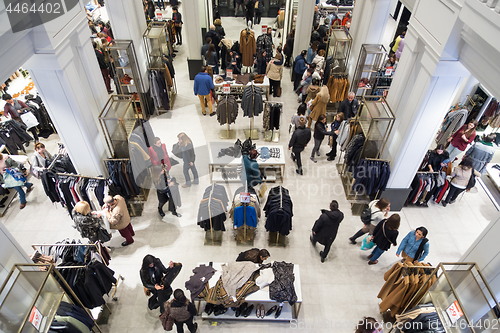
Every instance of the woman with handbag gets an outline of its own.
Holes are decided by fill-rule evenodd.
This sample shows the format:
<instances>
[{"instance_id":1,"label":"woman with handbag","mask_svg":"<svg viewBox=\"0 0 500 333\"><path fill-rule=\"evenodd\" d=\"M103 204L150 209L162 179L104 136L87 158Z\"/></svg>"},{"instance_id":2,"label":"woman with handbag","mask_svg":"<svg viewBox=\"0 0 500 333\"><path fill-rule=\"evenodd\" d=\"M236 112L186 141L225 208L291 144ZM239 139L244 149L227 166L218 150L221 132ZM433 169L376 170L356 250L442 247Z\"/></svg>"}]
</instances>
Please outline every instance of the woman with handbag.
<instances>
[{"instance_id":1,"label":"woman with handbag","mask_svg":"<svg viewBox=\"0 0 500 333\"><path fill-rule=\"evenodd\" d=\"M38 179L40 179L41 175L45 169L49 166L53 159L53 156L49 152L45 150L45 146L42 142L37 142L34 147L35 151L30 160L31 166L31 173Z\"/></svg>"},{"instance_id":2,"label":"woman with handbag","mask_svg":"<svg viewBox=\"0 0 500 333\"><path fill-rule=\"evenodd\" d=\"M74 221L76 228L80 233L82 238L88 238L92 244L98 241L105 242L110 240L110 235L104 228L103 222L101 217L93 216L90 206L87 201L79 201L75 206L72 212L73 221ZM104 229L103 233L100 232L100 229Z\"/></svg>"},{"instance_id":3,"label":"woman with handbag","mask_svg":"<svg viewBox=\"0 0 500 333\"><path fill-rule=\"evenodd\" d=\"M472 120L472 121L464 125L450 137L447 141L450 145L448 146L447 151L449 154L450 161L453 163L456 157L467 148L468 144L472 143L476 137L476 133L475 129L478 123L476 120Z\"/></svg>"},{"instance_id":4,"label":"woman with handbag","mask_svg":"<svg viewBox=\"0 0 500 333\"><path fill-rule=\"evenodd\" d=\"M424 171L436 172L440 170L444 167L446 167L449 161L449 156L448 152L444 149L444 145L440 144L434 149L434 150L430 151L427 163L429 163L427 165L424 169Z\"/></svg>"},{"instance_id":5,"label":"woman with handbag","mask_svg":"<svg viewBox=\"0 0 500 333\"><path fill-rule=\"evenodd\" d=\"M356 245L356 239L367 233L372 235L376 227L383 219L387 218L388 213L390 210L390 201L384 198L379 199L381 200L374 200L370 202L368 206L371 212L371 219L370 224L365 224L362 229L361 229L355 234L349 238L351 244Z\"/></svg>"},{"instance_id":6,"label":"woman with handbag","mask_svg":"<svg viewBox=\"0 0 500 333\"><path fill-rule=\"evenodd\" d=\"M166 310L169 315L169 317L173 319L175 324L177 328L178 333L184 333L183 326L185 323L191 333L195 333L197 330L198 324L193 322L193 318L197 313L196 308L193 303L188 300L185 296L184 292L180 289L176 289L174 292L174 299L170 302L167 303Z\"/></svg>"},{"instance_id":7,"label":"woman with handbag","mask_svg":"<svg viewBox=\"0 0 500 333\"><path fill-rule=\"evenodd\" d=\"M280 86L283 73L282 57L280 53L277 53L274 59L270 61L267 65L265 73L268 77L270 82L270 89L269 94L271 94L275 97L280 97L281 93L280 90Z\"/></svg>"},{"instance_id":8,"label":"woman with handbag","mask_svg":"<svg viewBox=\"0 0 500 333\"><path fill-rule=\"evenodd\" d=\"M195 153L193 145L191 139L184 133L182 132L178 134L179 146L181 147L183 163L183 172L186 180L186 184L182 185L183 189L191 186L191 179L189 174L189 170L191 170L193 177L193 184L199 184L198 173L195 164L194 165L195 159Z\"/></svg>"},{"instance_id":9,"label":"woman with handbag","mask_svg":"<svg viewBox=\"0 0 500 333\"><path fill-rule=\"evenodd\" d=\"M458 166L453 169L453 171L450 175L452 179L450 183L450 186L448 194L442 204L445 208L449 204L453 204L457 198L459 194L468 189L468 184L473 172L474 172L474 176L480 177L482 175L474 169L472 160L468 157L465 157Z\"/></svg>"},{"instance_id":10,"label":"woman with handbag","mask_svg":"<svg viewBox=\"0 0 500 333\"><path fill-rule=\"evenodd\" d=\"M173 7L172 10L173 11L172 18L173 22L174 20L175 34L176 32L177 45L182 45L182 36L181 34L183 21L182 23L182 15L178 12L178 8L177 7Z\"/></svg>"},{"instance_id":11,"label":"woman with handbag","mask_svg":"<svg viewBox=\"0 0 500 333\"><path fill-rule=\"evenodd\" d=\"M389 218L385 220L380 222L376 227L372 236L372 240L376 245L372 252L368 257L368 265L373 265L378 263L378 259L383 253L389 249L391 245L397 246L397 238L399 233L398 231L400 224L400 214L392 214Z\"/></svg>"},{"instance_id":12,"label":"woman with handbag","mask_svg":"<svg viewBox=\"0 0 500 333\"><path fill-rule=\"evenodd\" d=\"M10 157L6 156L4 161L4 155L0 154L0 163L2 171L2 175L0 178L0 183L6 188L12 188L18 192L20 200L20 209L25 208L26 204L26 194L33 190L33 184L28 182L27 183L26 174L19 169L23 166L20 165ZM26 193L24 191L22 188L23 186L27 188Z\"/></svg>"}]
</instances>

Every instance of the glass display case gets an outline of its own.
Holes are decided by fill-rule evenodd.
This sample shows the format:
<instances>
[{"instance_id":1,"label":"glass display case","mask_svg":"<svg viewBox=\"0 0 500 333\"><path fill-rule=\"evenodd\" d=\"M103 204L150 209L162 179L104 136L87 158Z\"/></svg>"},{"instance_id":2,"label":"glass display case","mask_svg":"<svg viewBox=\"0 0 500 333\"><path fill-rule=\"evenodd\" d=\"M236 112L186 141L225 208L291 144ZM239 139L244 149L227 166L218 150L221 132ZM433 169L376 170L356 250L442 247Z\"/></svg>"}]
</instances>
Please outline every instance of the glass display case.
<instances>
[{"instance_id":1,"label":"glass display case","mask_svg":"<svg viewBox=\"0 0 500 333\"><path fill-rule=\"evenodd\" d=\"M134 103L141 107L141 111L146 117L150 114L144 94L145 94L145 88L141 77L134 46L132 40L115 40L115 43L109 47L109 53L116 72L118 85L117 88L118 95L134 95Z\"/></svg>"},{"instance_id":2,"label":"glass display case","mask_svg":"<svg viewBox=\"0 0 500 333\"><path fill-rule=\"evenodd\" d=\"M347 30L343 27L339 28L335 28L331 29L328 44L327 50L328 52L324 59L331 57L333 61L329 75L337 73L342 74L347 72L347 65L350 54L352 43L352 38Z\"/></svg>"},{"instance_id":3,"label":"glass display case","mask_svg":"<svg viewBox=\"0 0 500 333\"><path fill-rule=\"evenodd\" d=\"M112 95L109 99L99 117L99 121L105 137L109 150L114 158L129 158L129 153L128 140L137 123L137 116L134 108L134 104L130 97L125 95Z\"/></svg>"},{"instance_id":4,"label":"glass display case","mask_svg":"<svg viewBox=\"0 0 500 333\"><path fill-rule=\"evenodd\" d=\"M436 268L433 274L436 274L437 280L424 295L418 304L423 304L432 303L435 308L441 322L445 328L446 332L460 333L477 332L491 332L498 331L500 308L499 303L476 263L440 263ZM418 292L415 297L420 297Z\"/></svg>"},{"instance_id":5,"label":"glass display case","mask_svg":"<svg viewBox=\"0 0 500 333\"><path fill-rule=\"evenodd\" d=\"M11 270L0 290L0 331L5 333L24 332L22 333L41 332L48 332L61 302L63 301L71 304L75 304L83 309L92 318L91 314L84 307L63 278L53 265L21 264L16 264ZM100 328L94 322L93 332L101 332ZM57 281L62 281L63 286ZM43 272L41 268L47 269Z\"/></svg>"},{"instance_id":6,"label":"glass display case","mask_svg":"<svg viewBox=\"0 0 500 333\"><path fill-rule=\"evenodd\" d=\"M356 96L361 96L365 95L367 91L371 91L375 84L378 74L385 64L387 52L382 44L362 44L362 45L351 83L350 91L356 92Z\"/></svg>"}]
</instances>

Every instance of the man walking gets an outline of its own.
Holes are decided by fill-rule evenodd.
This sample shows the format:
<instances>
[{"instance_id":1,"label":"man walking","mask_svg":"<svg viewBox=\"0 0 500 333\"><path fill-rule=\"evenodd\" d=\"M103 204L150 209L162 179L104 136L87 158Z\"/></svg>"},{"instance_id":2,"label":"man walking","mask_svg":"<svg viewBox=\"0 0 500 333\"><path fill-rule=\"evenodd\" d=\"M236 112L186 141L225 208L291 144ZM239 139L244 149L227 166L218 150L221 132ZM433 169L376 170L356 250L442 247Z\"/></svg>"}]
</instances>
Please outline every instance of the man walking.
<instances>
[{"instance_id":1,"label":"man walking","mask_svg":"<svg viewBox=\"0 0 500 333\"><path fill-rule=\"evenodd\" d=\"M294 132L289 142L288 149L292 151L291 156L292 160L297 162L297 166L296 173L300 175L303 175L301 159L300 153L304 150L311 138L311 130L305 127L307 121L303 118L299 118L299 123L298 121L299 126Z\"/></svg>"},{"instance_id":2,"label":"man walking","mask_svg":"<svg viewBox=\"0 0 500 333\"><path fill-rule=\"evenodd\" d=\"M315 223L312 229L312 234L310 238L312 244L315 246L317 242L325 246L323 251L320 251L321 262L324 262L336 237L339 225L343 221L344 215L338 208L338 202L334 199L330 204L330 211L325 210L321 210L322 214Z\"/></svg>"},{"instance_id":3,"label":"man walking","mask_svg":"<svg viewBox=\"0 0 500 333\"><path fill-rule=\"evenodd\" d=\"M122 236L127 240L120 245L127 246L133 243L134 241L132 237L136 235L130 222L130 217L124 198L119 195L113 197L108 195L104 199L104 203L103 209L106 216L109 222L111 229L115 229L119 231Z\"/></svg>"},{"instance_id":4,"label":"man walking","mask_svg":"<svg viewBox=\"0 0 500 333\"><path fill-rule=\"evenodd\" d=\"M206 71L206 67L202 65L200 73L195 76L194 85L194 94L199 96L200 101L203 115L206 115L205 103L207 103L209 108L210 116L216 115L212 110L212 103L210 95L210 92L214 87L213 81L210 75Z\"/></svg>"}]
</instances>

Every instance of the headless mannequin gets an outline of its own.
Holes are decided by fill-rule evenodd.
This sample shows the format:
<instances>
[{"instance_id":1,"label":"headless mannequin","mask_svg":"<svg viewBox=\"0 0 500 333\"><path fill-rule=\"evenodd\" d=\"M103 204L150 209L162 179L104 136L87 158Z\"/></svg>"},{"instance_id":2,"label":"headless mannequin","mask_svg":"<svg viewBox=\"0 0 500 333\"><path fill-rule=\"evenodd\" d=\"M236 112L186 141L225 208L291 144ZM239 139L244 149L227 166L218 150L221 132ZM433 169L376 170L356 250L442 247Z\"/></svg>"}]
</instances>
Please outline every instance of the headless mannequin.
<instances>
[{"instance_id":1,"label":"headless mannequin","mask_svg":"<svg viewBox=\"0 0 500 333\"><path fill-rule=\"evenodd\" d=\"M241 73L251 73L253 70L253 66L242 66ZM252 22L253 21L249 20L247 22L247 28L245 28L247 34L251 32L249 31L253 31L252 28Z\"/></svg>"}]
</instances>

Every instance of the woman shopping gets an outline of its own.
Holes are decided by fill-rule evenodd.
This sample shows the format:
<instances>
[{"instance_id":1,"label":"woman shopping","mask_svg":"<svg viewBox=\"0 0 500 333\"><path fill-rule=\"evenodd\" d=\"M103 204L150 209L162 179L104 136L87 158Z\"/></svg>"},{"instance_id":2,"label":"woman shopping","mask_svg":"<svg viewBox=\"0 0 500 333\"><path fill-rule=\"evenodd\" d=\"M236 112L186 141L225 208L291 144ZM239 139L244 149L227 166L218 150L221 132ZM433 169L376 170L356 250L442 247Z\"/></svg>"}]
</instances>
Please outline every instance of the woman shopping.
<instances>
[{"instance_id":1,"label":"woman shopping","mask_svg":"<svg viewBox=\"0 0 500 333\"><path fill-rule=\"evenodd\" d=\"M37 142L34 147L35 151L30 160L32 168L31 172L36 178L40 178L44 170L49 166L53 159L53 156L45 149L45 145L41 142Z\"/></svg>"},{"instance_id":2,"label":"woman shopping","mask_svg":"<svg viewBox=\"0 0 500 333\"><path fill-rule=\"evenodd\" d=\"M79 231L82 238L88 238L92 244L99 240L104 241L108 241L99 238L99 230L105 227L103 223L102 218L95 216L91 213L91 209L89 204L85 201L79 201L75 206L72 213L73 220L75 224L77 230Z\"/></svg>"},{"instance_id":3,"label":"woman shopping","mask_svg":"<svg viewBox=\"0 0 500 333\"><path fill-rule=\"evenodd\" d=\"M371 212L371 220L370 224L366 225L355 234L349 238L351 244L357 244L356 239L362 236L368 232L372 236L376 227L383 219L387 218L388 214L390 210L390 201L384 198L379 199L381 200L374 200L370 202L368 206Z\"/></svg>"},{"instance_id":4,"label":"woman shopping","mask_svg":"<svg viewBox=\"0 0 500 333\"><path fill-rule=\"evenodd\" d=\"M331 130L333 133L331 136L331 143L330 141L331 151L325 155L328 156L327 161L331 161L335 160L337 152L337 139L340 132L340 126L344 120L344 114L341 112L336 115L334 122L331 125Z\"/></svg>"},{"instance_id":5,"label":"woman shopping","mask_svg":"<svg viewBox=\"0 0 500 333\"><path fill-rule=\"evenodd\" d=\"M307 127L311 129L312 122L317 121L320 115L326 116L326 107L330 99L330 95L327 86L322 86L319 92L314 99L311 104L311 113L308 118L308 123Z\"/></svg>"},{"instance_id":6,"label":"woman shopping","mask_svg":"<svg viewBox=\"0 0 500 333\"><path fill-rule=\"evenodd\" d=\"M393 214L387 219L380 222L375 229L373 234L372 239L376 246L372 252L368 257L368 265L373 265L378 263L378 258L393 245L393 246L397 246L397 238L399 233L398 231L400 224L400 218L399 214Z\"/></svg>"},{"instance_id":7,"label":"woman shopping","mask_svg":"<svg viewBox=\"0 0 500 333\"><path fill-rule=\"evenodd\" d=\"M447 166L447 165L450 160L448 152L444 149L444 145L440 144L434 149L434 150L429 153L428 161L428 165L424 168L424 171L436 172L438 171L443 167Z\"/></svg>"},{"instance_id":8,"label":"woman shopping","mask_svg":"<svg viewBox=\"0 0 500 333\"><path fill-rule=\"evenodd\" d=\"M466 190L473 171L476 176L480 177L481 175L478 171L474 170L472 161L469 157L465 157L458 166L454 168L450 176L452 180L451 179L450 188L448 194L446 198L442 203L445 208L449 204L453 204L456 200L459 194Z\"/></svg>"},{"instance_id":9,"label":"woman shopping","mask_svg":"<svg viewBox=\"0 0 500 333\"><path fill-rule=\"evenodd\" d=\"M328 132L326 128L326 116L322 114L318 117L317 123L316 121L315 126L313 137L314 139L314 146L311 155L310 159L315 163L317 163L317 162L314 155L320 156L320 154L319 150L325 136L328 136L333 134L333 132Z\"/></svg>"},{"instance_id":10,"label":"woman shopping","mask_svg":"<svg viewBox=\"0 0 500 333\"><path fill-rule=\"evenodd\" d=\"M191 170L193 177L193 184L199 184L198 173L195 164L194 165L195 159L195 153L193 145L191 139L184 133L182 132L178 134L179 145L181 149L182 153L183 165L183 171L186 181L186 183L181 187L186 188L191 186L191 179L189 174L189 170Z\"/></svg>"},{"instance_id":11,"label":"woman shopping","mask_svg":"<svg viewBox=\"0 0 500 333\"><path fill-rule=\"evenodd\" d=\"M33 190L33 184L28 182L27 181L26 176L24 172L20 170L20 165L15 161L11 158L5 155L0 154L0 159L3 168L2 173L2 177L0 177L0 184L4 184L4 188L12 188L18 192L20 201L20 209L25 208L26 204L26 194ZM22 187L26 187L26 193Z\"/></svg>"},{"instance_id":12,"label":"woman shopping","mask_svg":"<svg viewBox=\"0 0 500 333\"><path fill-rule=\"evenodd\" d=\"M188 300L185 296L184 292L180 289L176 289L174 292L174 299L166 304L166 310L168 315L173 319L175 324L177 328L177 333L183 333L184 331L183 326L185 323L191 333L195 333L197 330L198 324L193 322L193 317L197 314L197 310L193 303Z\"/></svg>"},{"instance_id":13,"label":"woman shopping","mask_svg":"<svg viewBox=\"0 0 500 333\"><path fill-rule=\"evenodd\" d=\"M464 125L447 140L450 144L447 150L450 159L453 164L456 157L467 148L468 144L472 143L475 139L476 135L475 129L478 123L476 120L472 120L472 121Z\"/></svg>"},{"instance_id":14,"label":"woman shopping","mask_svg":"<svg viewBox=\"0 0 500 333\"><path fill-rule=\"evenodd\" d=\"M273 97L278 97L278 91L280 88L283 71L282 58L281 54L277 53L274 59L269 62L266 69L266 75L269 79L270 83L270 89L269 94L273 94Z\"/></svg>"},{"instance_id":15,"label":"woman shopping","mask_svg":"<svg viewBox=\"0 0 500 333\"><path fill-rule=\"evenodd\" d=\"M208 66L212 67L214 75L215 74L219 74L219 60L215 48L214 44L210 44L210 45L206 54L205 55L206 62Z\"/></svg>"},{"instance_id":16,"label":"woman shopping","mask_svg":"<svg viewBox=\"0 0 500 333\"><path fill-rule=\"evenodd\" d=\"M427 237L428 231L425 227L419 227L414 231L410 231L405 237L399 246L395 256L402 256L402 262L410 264L416 262L422 262L426 258L429 253L429 245Z\"/></svg>"}]
</instances>

